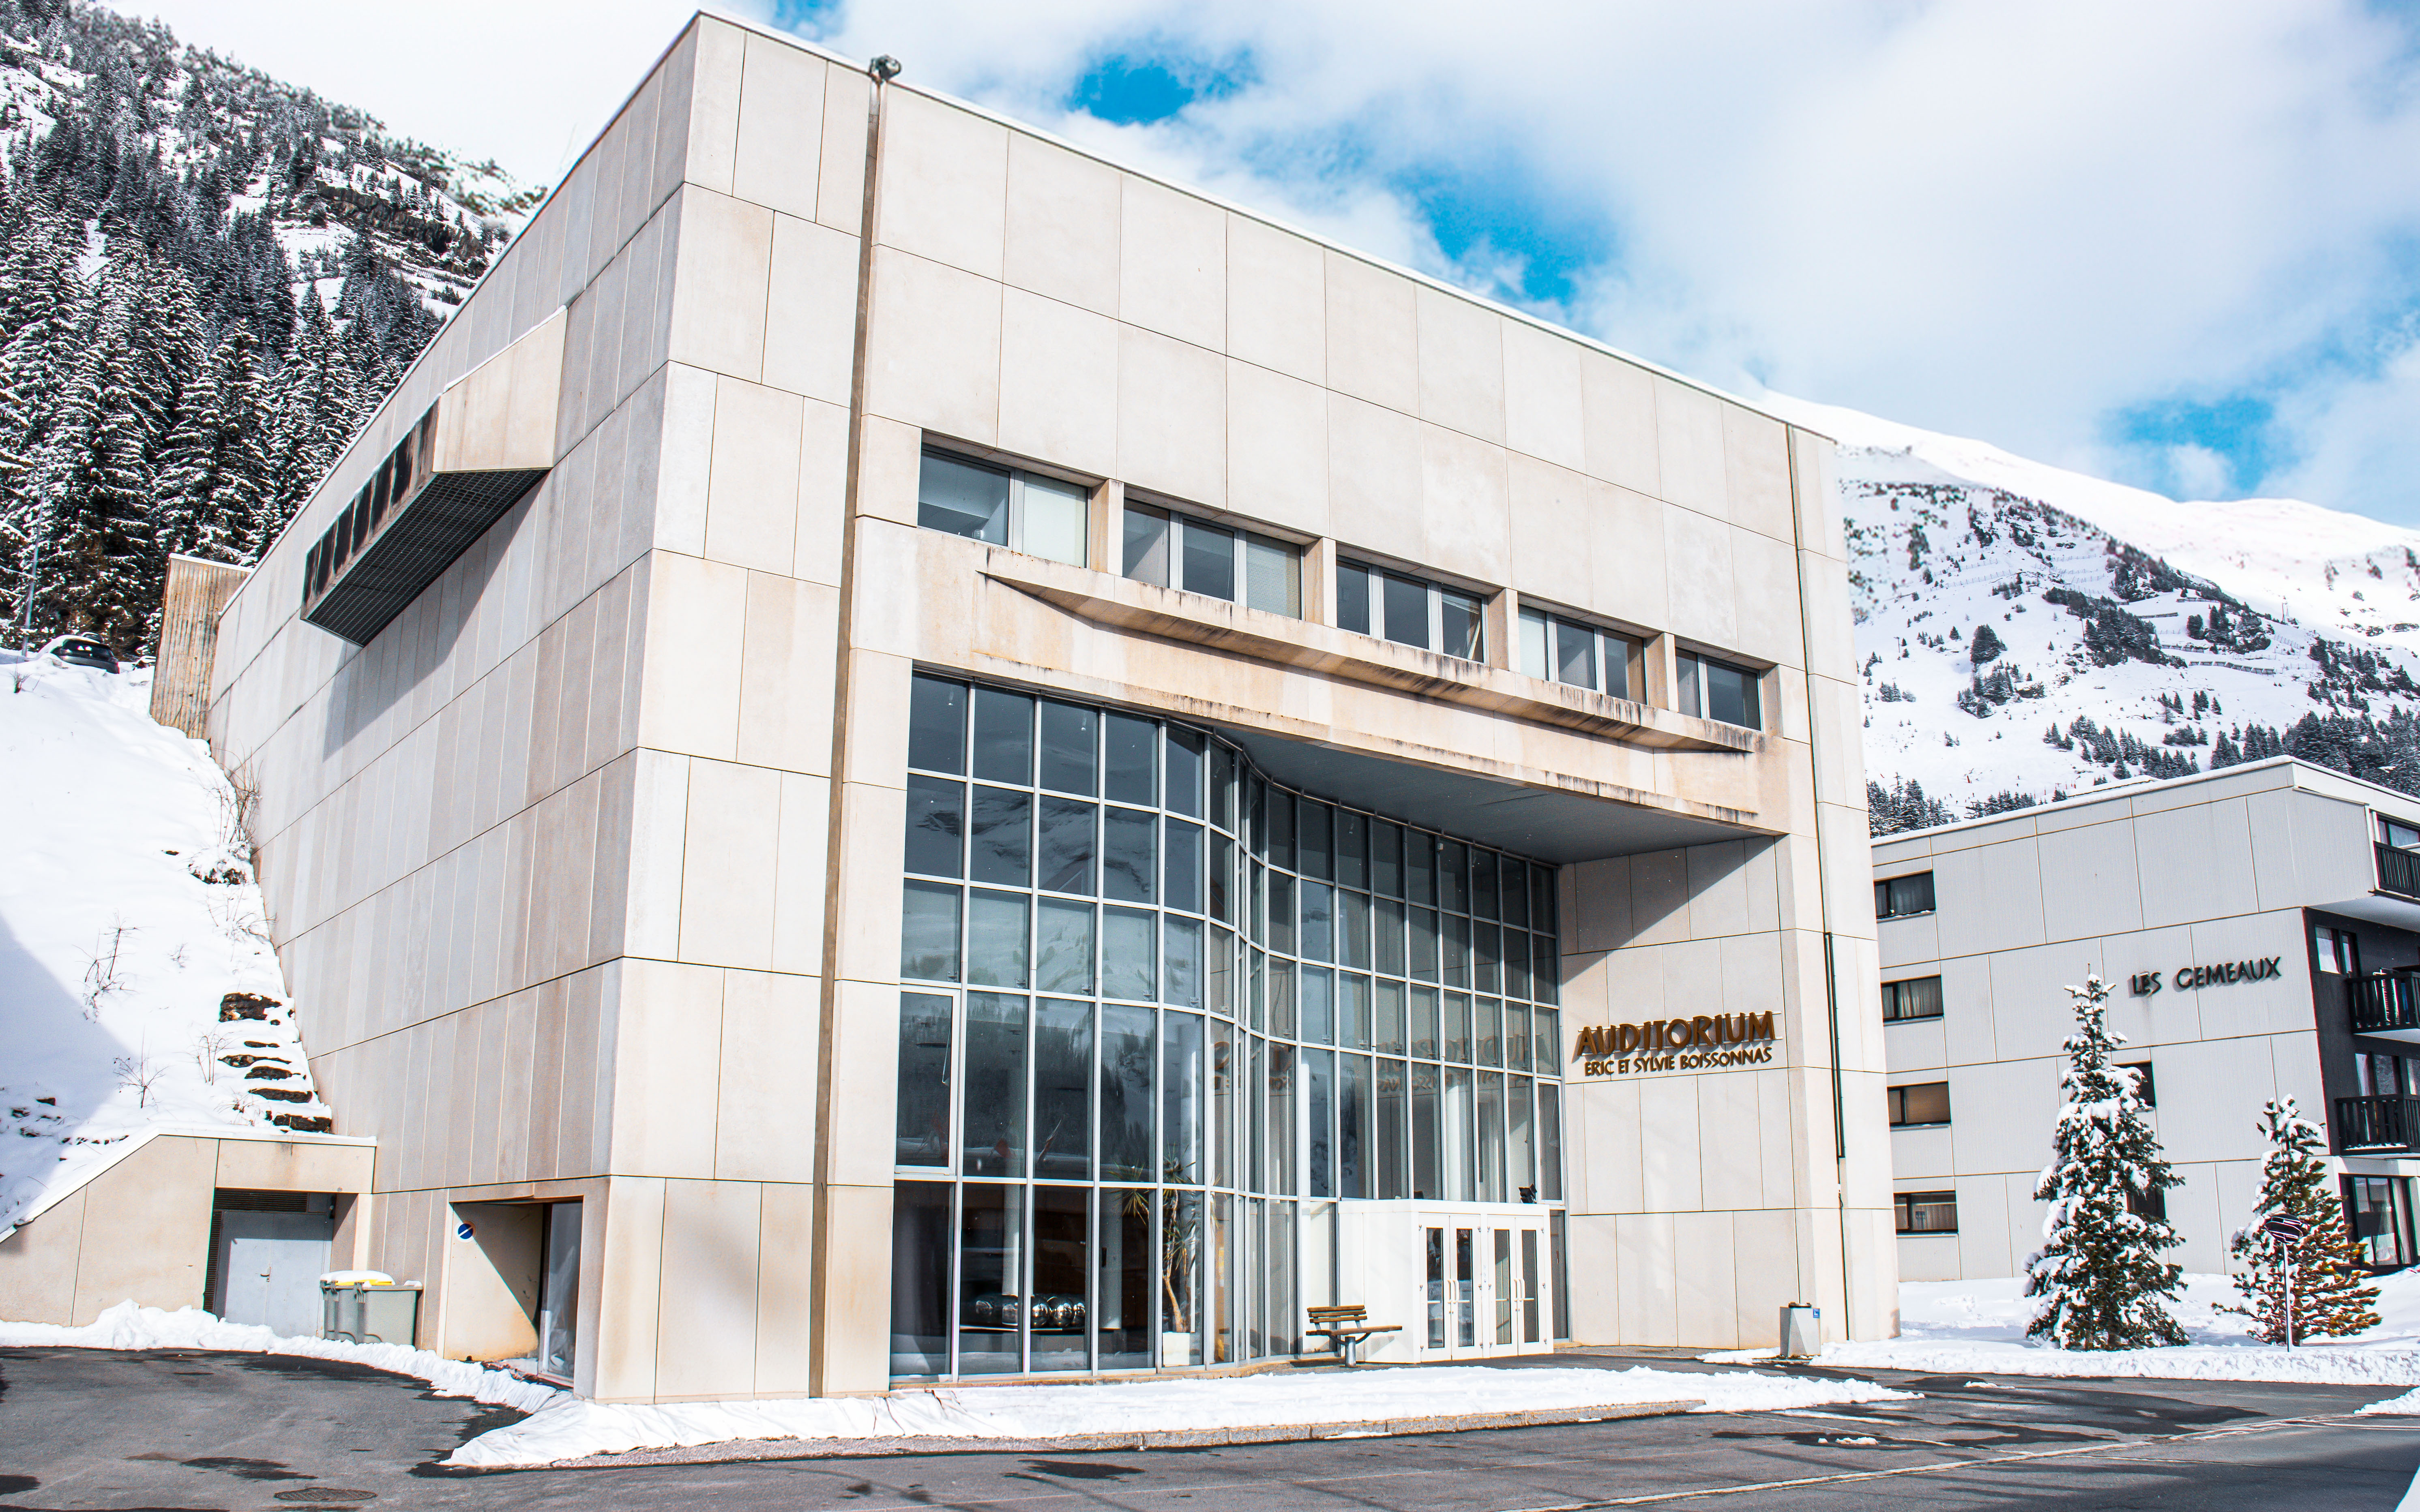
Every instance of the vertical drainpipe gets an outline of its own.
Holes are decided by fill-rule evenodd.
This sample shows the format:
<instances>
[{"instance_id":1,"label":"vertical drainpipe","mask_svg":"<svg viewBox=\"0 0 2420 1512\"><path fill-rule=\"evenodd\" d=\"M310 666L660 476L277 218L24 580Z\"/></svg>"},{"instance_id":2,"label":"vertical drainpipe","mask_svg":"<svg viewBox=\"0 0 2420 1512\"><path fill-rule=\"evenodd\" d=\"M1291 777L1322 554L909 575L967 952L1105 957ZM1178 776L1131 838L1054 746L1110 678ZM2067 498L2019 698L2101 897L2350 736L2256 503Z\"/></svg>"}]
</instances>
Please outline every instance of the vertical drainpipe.
<instances>
[{"instance_id":1,"label":"vertical drainpipe","mask_svg":"<svg viewBox=\"0 0 2420 1512\"><path fill-rule=\"evenodd\" d=\"M826 849L826 879L818 1036L810 1290L810 1395L826 1396L830 1370L830 1265L834 1234L831 1203L834 1161L833 1072L837 1029L843 848L852 682L854 602L871 300L885 85L899 70L895 60L880 55L868 64L870 88L860 229L861 242L854 322L837 613L832 737Z\"/></svg>"},{"instance_id":2,"label":"vertical drainpipe","mask_svg":"<svg viewBox=\"0 0 2420 1512\"><path fill-rule=\"evenodd\" d=\"M1836 1219L1842 1269L1841 1332L1844 1340L1853 1337L1851 1251L1846 1208L1846 1156L1843 1070L1841 1065L1839 1005L1834 933L1830 926L1832 906L1820 811L1823 786L1817 715L1813 695L1812 647L1806 587L1802 495L1796 448L1790 448L1793 549L1798 574L1798 602L1801 629L1804 692L1810 752L1810 778L1814 786L1814 839L1823 924L1823 954L1829 1037L1836 1169ZM1789 426L1784 429L1785 447L1789 447Z\"/></svg>"}]
</instances>

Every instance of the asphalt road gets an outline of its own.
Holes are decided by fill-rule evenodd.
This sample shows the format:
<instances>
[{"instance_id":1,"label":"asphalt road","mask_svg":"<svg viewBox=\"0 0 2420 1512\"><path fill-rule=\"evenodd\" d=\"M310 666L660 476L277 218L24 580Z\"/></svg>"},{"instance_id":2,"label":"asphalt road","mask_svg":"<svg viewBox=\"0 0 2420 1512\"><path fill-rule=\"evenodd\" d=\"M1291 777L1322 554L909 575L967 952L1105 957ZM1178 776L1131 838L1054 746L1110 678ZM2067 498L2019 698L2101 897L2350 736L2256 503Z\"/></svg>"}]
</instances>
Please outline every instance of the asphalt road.
<instances>
[{"instance_id":1,"label":"asphalt road","mask_svg":"<svg viewBox=\"0 0 2420 1512\"><path fill-rule=\"evenodd\" d=\"M436 1466L461 1441L509 1416L428 1394L419 1383L339 1363L220 1353L0 1349L0 1508L571 1507L851 1509L997 1507L1005 1512L1261 1512L1279 1506L1368 1512L1518 1512L1631 1504L1750 1509L1906 1507L2392 1509L2420 1468L2420 1419L2350 1417L2389 1389L1861 1374L1925 1395L1917 1401L1776 1413L1681 1416L1428 1437L1056 1457L983 1454L462 1474ZM1670 1359L1564 1355L1533 1363L1684 1365Z\"/></svg>"}]
</instances>

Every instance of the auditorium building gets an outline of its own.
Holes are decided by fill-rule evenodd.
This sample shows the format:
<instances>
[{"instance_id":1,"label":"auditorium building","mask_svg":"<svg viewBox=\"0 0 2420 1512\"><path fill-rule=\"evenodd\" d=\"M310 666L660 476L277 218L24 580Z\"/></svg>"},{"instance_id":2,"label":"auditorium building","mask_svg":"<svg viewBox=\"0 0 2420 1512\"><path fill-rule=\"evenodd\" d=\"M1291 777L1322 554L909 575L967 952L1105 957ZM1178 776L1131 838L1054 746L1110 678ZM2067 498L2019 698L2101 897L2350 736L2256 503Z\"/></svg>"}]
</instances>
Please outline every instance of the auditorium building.
<instances>
[{"instance_id":1,"label":"auditorium building","mask_svg":"<svg viewBox=\"0 0 2420 1512\"><path fill-rule=\"evenodd\" d=\"M426 1284L419 1342L450 1357L526 1358L599 1400L657 1401L868 1392L933 1380L1232 1370L1324 1350L1306 1307L1363 1304L1388 1362L1545 1351L1560 1341L1770 1346L1781 1304L1815 1303L1831 1337L1894 1332L1897 1266L1851 610L1828 441L1731 397L1487 301L785 38L695 18L360 435L218 622L206 728L219 760L258 788L261 873L314 1073L341 1138L375 1140L375 1177L334 1205L334 1259Z\"/></svg>"}]
</instances>

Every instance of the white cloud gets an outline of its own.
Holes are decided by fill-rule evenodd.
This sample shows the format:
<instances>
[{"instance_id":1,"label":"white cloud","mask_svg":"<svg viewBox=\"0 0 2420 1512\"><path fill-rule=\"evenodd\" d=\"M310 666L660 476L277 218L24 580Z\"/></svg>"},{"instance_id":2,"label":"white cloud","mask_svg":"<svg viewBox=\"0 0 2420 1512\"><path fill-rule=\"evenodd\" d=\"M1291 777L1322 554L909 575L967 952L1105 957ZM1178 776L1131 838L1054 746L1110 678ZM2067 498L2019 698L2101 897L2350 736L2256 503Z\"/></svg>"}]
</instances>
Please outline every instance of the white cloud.
<instances>
[{"instance_id":1,"label":"white cloud","mask_svg":"<svg viewBox=\"0 0 2420 1512\"><path fill-rule=\"evenodd\" d=\"M2356 501L2366 513L2404 523L2420 522L2420 333L2408 333L2372 375L2294 394L2281 407L2279 420L2300 458L2267 486L2273 492L2319 501Z\"/></svg>"},{"instance_id":2,"label":"white cloud","mask_svg":"<svg viewBox=\"0 0 2420 1512\"><path fill-rule=\"evenodd\" d=\"M1464 270L1446 267L1419 211L1387 188L1388 176L1412 170L1513 173L1527 192L1608 227L1605 267L1584 279L1567 313L1613 343L1726 384L1756 383L1992 441L2055 462L2161 475L2178 461L2160 447L2111 452L2108 419L2128 407L2255 389L2376 323L2412 292L2394 251L2420 229L2420 98L2407 23L2360 0L1518 0L1488 7L1415 0L851 0L829 39L850 54L895 54L914 82L971 97L1381 253L1482 280L1508 266L1500 243ZM295 0L116 0L164 15L181 33L382 115L397 129L552 178L679 27L687 6L646 0L328 6ZM2279 406L2308 456L2289 477L2331 503L2412 517L2393 419L2397 366L2374 382L2314 377ZM1250 54L1257 82L1156 126L1116 128L1063 113L1067 88L1100 55L1157 44L1211 58Z\"/></svg>"}]
</instances>

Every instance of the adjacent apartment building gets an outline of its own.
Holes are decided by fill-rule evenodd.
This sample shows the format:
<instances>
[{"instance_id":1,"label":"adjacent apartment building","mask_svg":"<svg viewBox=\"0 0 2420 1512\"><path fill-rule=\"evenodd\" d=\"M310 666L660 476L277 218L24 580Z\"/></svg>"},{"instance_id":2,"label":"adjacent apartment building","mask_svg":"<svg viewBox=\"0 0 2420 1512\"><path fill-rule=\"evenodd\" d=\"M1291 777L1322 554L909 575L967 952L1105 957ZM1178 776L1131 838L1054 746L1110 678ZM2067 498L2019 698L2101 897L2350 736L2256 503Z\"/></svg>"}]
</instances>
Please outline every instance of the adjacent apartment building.
<instances>
[{"instance_id":1,"label":"adjacent apartment building","mask_svg":"<svg viewBox=\"0 0 2420 1512\"><path fill-rule=\"evenodd\" d=\"M2287 757L2191 778L2112 788L2058 803L1874 842L1897 1227L1903 1277L1923 1280L2018 1275L2040 1241L2044 1207L2031 1197L2048 1152L2072 1008L2064 987L2096 971L2113 986L2109 1024L2124 1034L2165 1152L2185 1182L2154 1204L2186 1241L2171 1257L2191 1272L2226 1272L2229 1236L2249 1223L2266 1144L2253 1127L2267 1099L2292 1096L2306 1119L2324 1124L2348 1217L2374 1266L2397 1269L2416 1262L2412 1190L2420 1157L2420 800Z\"/></svg>"},{"instance_id":2,"label":"adjacent apartment building","mask_svg":"<svg viewBox=\"0 0 2420 1512\"><path fill-rule=\"evenodd\" d=\"M377 1140L374 1186L336 1209L337 1259L427 1283L420 1342L449 1356L530 1357L596 1398L636 1401L870 1391L910 1380L1239 1367L1308 1350L1307 1305L1361 1303L1395 1361L1546 1350L1557 1340L1768 1344L1781 1303L1817 1302L1833 1335L1893 1331L1896 1270L1846 558L1823 438L1593 343L783 38L702 16L684 31L227 604L214 653L209 738L260 791L262 874L317 1079L343 1134Z\"/></svg>"}]
</instances>

